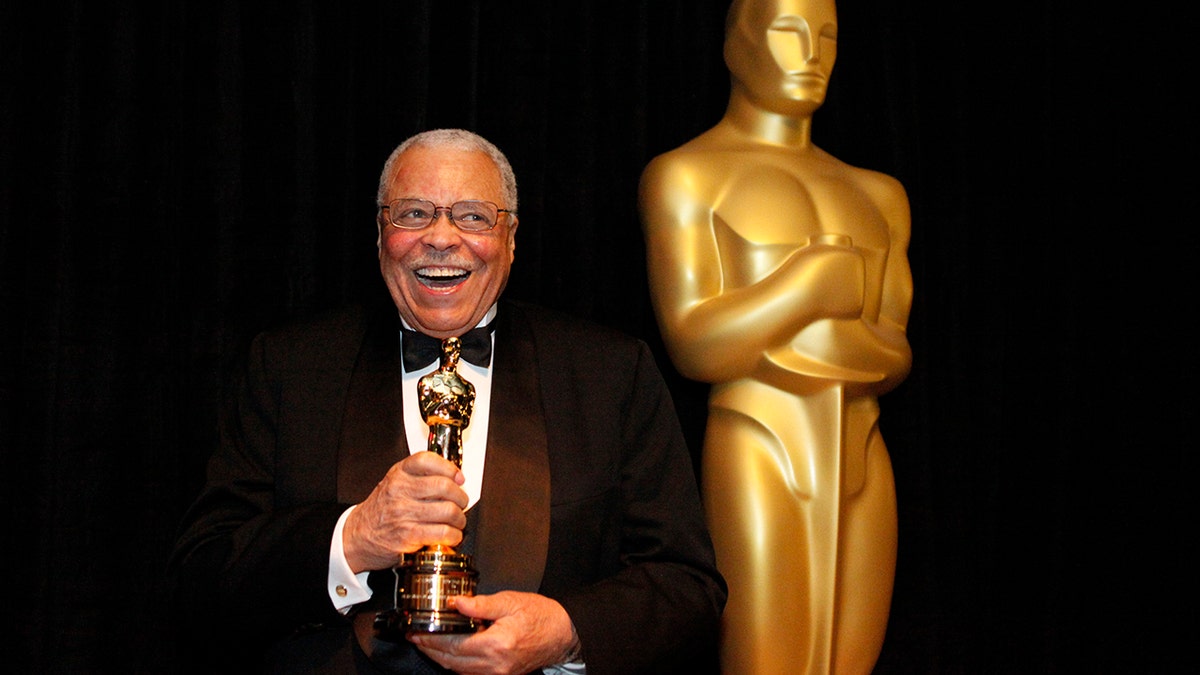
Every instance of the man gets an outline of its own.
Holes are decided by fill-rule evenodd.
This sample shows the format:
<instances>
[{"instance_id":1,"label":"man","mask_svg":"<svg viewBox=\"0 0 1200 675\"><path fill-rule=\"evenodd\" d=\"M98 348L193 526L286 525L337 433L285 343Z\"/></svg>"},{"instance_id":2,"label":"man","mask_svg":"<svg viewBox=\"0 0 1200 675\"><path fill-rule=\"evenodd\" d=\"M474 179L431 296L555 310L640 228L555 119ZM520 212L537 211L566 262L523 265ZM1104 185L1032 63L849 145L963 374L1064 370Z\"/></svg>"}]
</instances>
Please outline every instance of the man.
<instances>
[{"instance_id":1,"label":"man","mask_svg":"<svg viewBox=\"0 0 1200 675\"><path fill-rule=\"evenodd\" d=\"M724 53L732 83L728 110L713 129L650 162L641 180L641 210L647 245L651 291L665 343L681 374L712 384L703 454L703 494L719 563L730 590L721 657L724 675L793 675L807 673L870 673L880 652L889 613L897 546L895 489L889 456L878 426L878 397L901 383L913 358L905 333L913 288L906 252L910 237L909 206L903 187L892 177L846 164L811 143L812 116L824 100L837 52L838 22L833 0L734 0L728 18Z\"/></svg>"},{"instance_id":2,"label":"man","mask_svg":"<svg viewBox=\"0 0 1200 675\"><path fill-rule=\"evenodd\" d=\"M172 562L181 608L198 640L210 639L208 651L257 659L278 672L440 672L441 667L462 673L581 672L591 673L703 672L709 664L726 589L715 566L688 457L669 396L644 343L525 304L500 300L515 252L517 186L507 159L490 142L461 129L419 133L396 149L385 165L378 192L379 261L391 301L342 311L257 337L244 377L223 414L220 446L210 464L207 484L187 517ZM473 635L409 635L411 643L380 640L371 627L391 570L405 553L442 544L472 553L480 577L476 596L457 599L456 610L488 626ZM477 388L473 416L463 431L463 469L425 450L426 428L416 408L416 382L439 365L403 365L400 346L418 340L409 330L442 340L487 325L494 353L479 366L461 362L459 371Z\"/></svg>"}]
</instances>

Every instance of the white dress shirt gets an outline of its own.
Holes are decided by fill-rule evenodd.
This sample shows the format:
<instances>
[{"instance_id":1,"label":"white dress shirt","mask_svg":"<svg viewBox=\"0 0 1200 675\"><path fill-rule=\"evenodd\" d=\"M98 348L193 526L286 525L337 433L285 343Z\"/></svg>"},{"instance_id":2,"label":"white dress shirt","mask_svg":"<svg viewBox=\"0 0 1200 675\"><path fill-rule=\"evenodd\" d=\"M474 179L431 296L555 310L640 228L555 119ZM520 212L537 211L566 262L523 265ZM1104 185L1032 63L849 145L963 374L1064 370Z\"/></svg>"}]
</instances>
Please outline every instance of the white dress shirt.
<instances>
[{"instance_id":1,"label":"white dress shirt","mask_svg":"<svg viewBox=\"0 0 1200 675\"><path fill-rule=\"evenodd\" d=\"M468 509L478 501L482 484L490 407L491 367L482 367L460 360L458 370L461 376L475 387L475 401L469 423L463 430L463 459L462 468L465 479L463 487L469 498ZM346 519L354 506L343 513L335 527L330 550L330 571L327 584L330 597L336 609L344 614L354 605L364 602L372 596L367 582L368 572L354 574L346 561L342 544L342 533ZM439 365L437 361L419 370L407 373L401 360L403 415L406 438L410 452L425 451L427 445L428 427L420 412L416 393L419 379L437 369ZM494 319L497 310L494 305L477 326L484 326ZM402 320L406 328L413 329Z\"/></svg>"}]
</instances>

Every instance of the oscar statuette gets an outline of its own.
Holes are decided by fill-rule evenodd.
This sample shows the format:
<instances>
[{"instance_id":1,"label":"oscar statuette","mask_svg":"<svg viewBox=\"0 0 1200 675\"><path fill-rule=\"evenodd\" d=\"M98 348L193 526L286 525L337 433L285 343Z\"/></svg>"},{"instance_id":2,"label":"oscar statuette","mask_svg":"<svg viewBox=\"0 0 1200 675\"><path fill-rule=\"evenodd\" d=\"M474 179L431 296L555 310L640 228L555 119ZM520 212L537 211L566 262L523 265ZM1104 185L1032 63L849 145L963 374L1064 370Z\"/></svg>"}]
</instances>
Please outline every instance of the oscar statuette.
<instances>
[{"instance_id":1,"label":"oscar statuette","mask_svg":"<svg viewBox=\"0 0 1200 675\"><path fill-rule=\"evenodd\" d=\"M381 639L398 640L407 632L442 633L469 633L482 629L482 623L459 613L447 604L450 597L474 595L478 577L471 556L444 545L433 545L403 556L395 569L396 583L393 608L380 613L375 618L375 629ZM461 468L462 462L462 431L469 423L475 397L474 385L460 377L456 370L461 351L461 342L457 337L443 339L440 368L418 380L418 400L421 413L429 427L427 450L438 454Z\"/></svg>"}]
</instances>

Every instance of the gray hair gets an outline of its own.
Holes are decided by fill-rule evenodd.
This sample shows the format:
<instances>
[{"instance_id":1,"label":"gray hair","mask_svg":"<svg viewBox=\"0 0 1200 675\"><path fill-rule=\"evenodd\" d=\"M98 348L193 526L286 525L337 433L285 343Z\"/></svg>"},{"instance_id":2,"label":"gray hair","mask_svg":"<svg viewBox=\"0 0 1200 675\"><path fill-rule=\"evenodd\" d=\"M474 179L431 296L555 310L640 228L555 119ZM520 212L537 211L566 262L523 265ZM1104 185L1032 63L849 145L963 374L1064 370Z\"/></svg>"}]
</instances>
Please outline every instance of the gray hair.
<instances>
[{"instance_id":1,"label":"gray hair","mask_svg":"<svg viewBox=\"0 0 1200 675\"><path fill-rule=\"evenodd\" d=\"M430 147L442 147L465 151L478 151L488 155L499 172L502 182L503 197L507 203L503 207L513 212L517 212L517 183L512 167L504 154L492 143L475 133L461 129L437 129L419 133L407 139L392 152L384 164L381 174L377 194L377 206L383 206L390 180L398 158L407 150L415 146Z\"/></svg>"}]
</instances>

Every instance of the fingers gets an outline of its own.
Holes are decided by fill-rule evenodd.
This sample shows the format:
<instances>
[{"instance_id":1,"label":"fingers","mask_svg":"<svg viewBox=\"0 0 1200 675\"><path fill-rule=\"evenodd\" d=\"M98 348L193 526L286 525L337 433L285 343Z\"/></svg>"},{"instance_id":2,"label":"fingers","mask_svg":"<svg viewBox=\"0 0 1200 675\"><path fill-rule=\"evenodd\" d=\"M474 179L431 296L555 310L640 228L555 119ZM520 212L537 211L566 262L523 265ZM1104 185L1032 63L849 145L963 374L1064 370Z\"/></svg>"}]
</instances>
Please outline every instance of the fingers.
<instances>
[{"instance_id":1,"label":"fingers","mask_svg":"<svg viewBox=\"0 0 1200 675\"><path fill-rule=\"evenodd\" d=\"M463 636L412 634L408 639L443 666L460 673L523 673L566 661L577 639L570 617L558 602L536 594L505 591L497 594L455 598L455 608L465 615L490 621L489 627L477 633Z\"/></svg>"},{"instance_id":2,"label":"fingers","mask_svg":"<svg viewBox=\"0 0 1200 675\"><path fill-rule=\"evenodd\" d=\"M392 505L403 503L410 508L418 508L423 505L444 503L460 512L465 508L468 502L468 497L465 492L453 479L440 474L436 475L411 474L402 469L393 468L380 482L369 498L374 498L382 503Z\"/></svg>"},{"instance_id":3,"label":"fingers","mask_svg":"<svg viewBox=\"0 0 1200 675\"><path fill-rule=\"evenodd\" d=\"M822 312L833 318L855 318L861 314L865 295L865 261L861 252L856 249L820 244L801 251L805 254L796 258L803 263L796 268L798 274L796 281L802 288L821 288L819 297Z\"/></svg>"},{"instance_id":4,"label":"fingers","mask_svg":"<svg viewBox=\"0 0 1200 675\"><path fill-rule=\"evenodd\" d=\"M449 478L455 485L460 486L465 483L465 478L460 469L451 462L432 452L417 452L394 464L389 470L389 476L394 472L402 472L413 478L426 477L440 477Z\"/></svg>"},{"instance_id":5,"label":"fingers","mask_svg":"<svg viewBox=\"0 0 1200 675\"><path fill-rule=\"evenodd\" d=\"M461 542L466 520L464 509L468 503L468 497L461 487L461 472L451 463L433 453L420 452L394 464L368 497L351 512L343 532L343 548L347 562L355 572L392 567L398 562L400 554L416 551L425 546L440 544L454 546Z\"/></svg>"},{"instance_id":6,"label":"fingers","mask_svg":"<svg viewBox=\"0 0 1200 675\"><path fill-rule=\"evenodd\" d=\"M466 481L460 469L452 463L432 452L418 452L398 462L392 466L382 482L386 489L404 493L414 499L430 501L441 500L452 502L461 510L466 508L470 499L461 487Z\"/></svg>"},{"instance_id":7,"label":"fingers","mask_svg":"<svg viewBox=\"0 0 1200 675\"><path fill-rule=\"evenodd\" d=\"M465 616L486 621L493 621L502 617L512 611L510 602L505 602L505 595L501 593L488 595L470 596L457 596L450 599L454 609Z\"/></svg>"}]
</instances>

